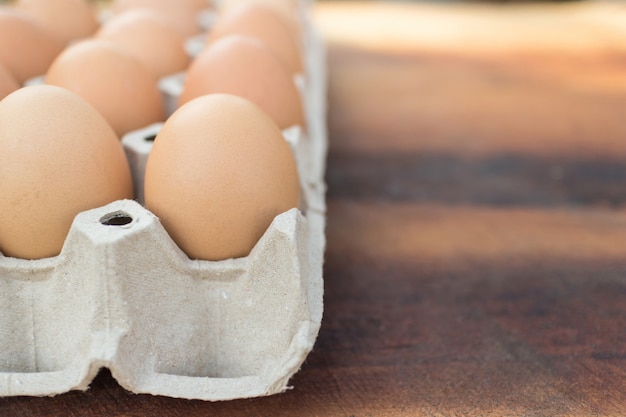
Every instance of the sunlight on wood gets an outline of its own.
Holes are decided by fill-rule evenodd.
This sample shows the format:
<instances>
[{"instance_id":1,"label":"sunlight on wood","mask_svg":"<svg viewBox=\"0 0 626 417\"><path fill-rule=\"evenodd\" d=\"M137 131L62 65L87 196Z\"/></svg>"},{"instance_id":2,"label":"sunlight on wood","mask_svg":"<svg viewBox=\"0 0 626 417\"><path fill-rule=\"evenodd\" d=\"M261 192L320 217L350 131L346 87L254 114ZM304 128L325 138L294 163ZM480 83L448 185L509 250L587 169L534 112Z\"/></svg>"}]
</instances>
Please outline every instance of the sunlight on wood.
<instances>
[{"instance_id":1,"label":"sunlight on wood","mask_svg":"<svg viewBox=\"0 0 626 417\"><path fill-rule=\"evenodd\" d=\"M404 3L394 4L374 2L364 2L355 7L355 2L321 2L316 5L316 22L330 41L354 44L363 47L388 50L393 49L402 50L416 48L459 52L466 51L498 52L520 50L571 52L581 52L602 50L626 52L626 4L622 2L581 2L550 4L515 4L503 5L480 3L458 3L450 4L416 3L409 6Z\"/></svg>"}]
</instances>

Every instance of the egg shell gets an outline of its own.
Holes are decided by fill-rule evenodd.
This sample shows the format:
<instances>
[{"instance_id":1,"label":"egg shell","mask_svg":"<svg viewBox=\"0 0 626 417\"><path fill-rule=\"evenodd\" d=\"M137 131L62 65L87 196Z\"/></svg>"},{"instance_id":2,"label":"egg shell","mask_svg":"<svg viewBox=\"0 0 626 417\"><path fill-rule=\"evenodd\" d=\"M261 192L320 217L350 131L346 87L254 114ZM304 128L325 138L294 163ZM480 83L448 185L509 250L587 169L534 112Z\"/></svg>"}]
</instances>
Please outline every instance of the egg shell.
<instances>
[{"instance_id":1,"label":"egg shell","mask_svg":"<svg viewBox=\"0 0 626 417\"><path fill-rule=\"evenodd\" d=\"M44 74L51 63L64 48L64 43L36 20L24 12L6 7L0 7L0 60L14 76L20 84L33 77Z\"/></svg>"},{"instance_id":2,"label":"egg shell","mask_svg":"<svg viewBox=\"0 0 626 417\"><path fill-rule=\"evenodd\" d=\"M97 38L108 40L137 59L154 73L158 78L182 71L189 65L190 59L184 48L186 38L170 24L162 14L146 9L137 9L128 11L114 17L103 25L96 35Z\"/></svg>"},{"instance_id":3,"label":"egg shell","mask_svg":"<svg viewBox=\"0 0 626 417\"><path fill-rule=\"evenodd\" d=\"M180 9L190 10L194 12L199 12L211 7L212 1L208 0L114 0L111 5L111 7L115 13L135 8L145 8L160 9L169 11L175 8Z\"/></svg>"},{"instance_id":4,"label":"egg shell","mask_svg":"<svg viewBox=\"0 0 626 417\"><path fill-rule=\"evenodd\" d=\"M176 27L183 36L189 37L199 33L201 29L198 14L202 10L208 6L208 3L198 0L114 0L111 5L111 11L115 14L119 14L134 9L147 9L161 13L167 19Z\"/></svg>"},{"instance_id":5,"label":"egg shell","mask_svg":"<svg viewBox=\"0 0 626 417\"><path fill-rule=\"evenodd\" d=\"M300 5L298 0L221 0L217 2L216 7L219 14L223 14L227 13L231 10L241 6L243 4L253 3L260 4L270 8L282 16L284 21L290 26L290 31L293 36L301 36L302 32L301 28Z\"/></svg>"},{"instance_id":6,"label":"egg shell","mask_svg":"<svg viewBox=\"0 0 626 417\"><path fill-rule=\"evenodd\" d=\"M189 68L182 92L178 103L183 104L204 94L221 93L233 94L250 100L266 112L282 129L295 125L304 125L302 99L290 73L266 45L257 39L245 36L236 35L221 38L202 51L194 60Z\"/></svg>"},{"instance_id":7,"label":"egg shell","mask_svg":"<svg viewBox=\"0 0 626 417\"><path fill-rule=\"evenodd\" d=\"M219 16L209 34L207 41L209 45L221 37L238 34L253 37L265 43L282 61L292 73L301 73L303 69L302 56L297 38L298 34L292 27L290 22L270 7L260 3L248 2L235 6Z\"/></svg>"},{"instance_id":8,"label":"egg shell","mask_svg":"<svg viewBox=\"0 0 626 417\"><path fill-rule=\"evenodd\" d=\"M75 40L89 37L95 33L99 26L94 10L90 4L85 0L18 0L15 4L16 8L22 10L32 16L56 35L65 43Z\"/></svg>"},{"instance_id":9,"label":"egg shell","mask_svg":"<svg viewBox=\"0 0 626 417\"><path fill-rule=\"evenodd\" d=\"M200 97L179 108L166 122L157 136L147 162L144 189L146 207L158 216L171 237L191 259L218 260L247 256L276 215L300 205L300 187L294 157L279 128L262 110L247 100L232 95L214 94Z\"/></svg>"},{"instance_id":10,"label":"egg shell","mask_svg":"<svg viewBox=\"0 0 626 417\"><path fill-rule=\"evenodd\" d=\"M20 87L17 81L4 65L0 64L0 101L6 96Z\"/></svg>"},{"instance_id":11,"label":"egg shell","mask_svg":"<svg viewBox=\"0 0 626 417\"><path fill-rule=\"evenodd\" d=\"M78 42L69 47L52 63L45 79L45 83L66 88L78 94L95 107L111 125L118 135L164 120L165 116L163 99L158 87L158 81L152 72L137 60L108 41L92 39Z\"/></svg>"},{"instance_id":12,"label":"egg shell","mask_svg":"<svg viewBox=\"0 0 626 417\"><path fill-rule=\"evenodd\" d=\"M100 114L79 96L59 87L41 85L21 88L0 101L0 169L0 251L6 256L30 259L50 257L59 254L74 218L79 212L101 206L120 199L132 198L132 184L129 167L122 148L114 132Z\"/></svg>"}]
</instances>

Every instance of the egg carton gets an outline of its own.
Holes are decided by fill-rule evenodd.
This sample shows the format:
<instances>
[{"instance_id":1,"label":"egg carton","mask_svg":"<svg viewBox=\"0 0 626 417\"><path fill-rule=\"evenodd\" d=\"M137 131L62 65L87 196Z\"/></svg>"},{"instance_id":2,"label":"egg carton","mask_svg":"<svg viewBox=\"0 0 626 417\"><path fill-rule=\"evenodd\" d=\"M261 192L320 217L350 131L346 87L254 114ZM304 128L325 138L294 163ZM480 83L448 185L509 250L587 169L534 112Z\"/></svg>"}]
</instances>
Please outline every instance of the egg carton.
<instances>
[{"instance_id":1,"label":"egg carton","mask_svg":"<svg viewBox=\"0 0 626 417\"><path fill-rule=\"evenodd\" d=\"M287 390L290 377L298 370L313 347L321 323L323 306L323 256L325 244L325 192L324 175L327 144L325 118L325 69L324 46L309 22L305 21L306 46L306 81L302 89L308 126L288 129L284 133L296 156L303 196L303 207L279 214L247 257L217 261L190 260L173 242L156 217L136 201L125 200L80 213L75 219L59 256L30 261L0 255L0 396L49 396L73 390L86 390L100 368L107 367L120 385L131 392L215 401L275 394ZM143 173L153 137L161 126L155 125L127 135L123 141L141 201Z\"/></svg>"}]
</instances>

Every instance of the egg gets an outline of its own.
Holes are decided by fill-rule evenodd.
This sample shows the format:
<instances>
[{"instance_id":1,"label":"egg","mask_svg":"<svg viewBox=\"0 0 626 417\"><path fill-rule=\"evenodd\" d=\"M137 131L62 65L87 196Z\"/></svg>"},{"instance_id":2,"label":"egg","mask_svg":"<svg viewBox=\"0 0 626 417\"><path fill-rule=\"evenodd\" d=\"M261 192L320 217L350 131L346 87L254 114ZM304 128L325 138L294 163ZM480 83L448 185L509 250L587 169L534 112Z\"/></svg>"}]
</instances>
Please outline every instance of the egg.
<instances>
[{"instance_id":1,"label":"egg","mask_svg":"<svg viewBox=\"0 0 626 417\"><path fill-rule=\"evenodd\" d=\"M26 12L37 20L43 25L48 28L65 43L75 40L89 37L95 33L99 26L94 10L87 0L17 0L15 7Z\"/></svg>"},{"instance_id":2,"label":"egg","mask_svg":"<svg viewBox=\"0 0 626 417\"><path fill-rule=\"evenodd\" d=\"M115 14L119 14L132 9L149 9L160 13L178 29L183 36L188 37L198 34L201 28L200 27L198 13L207 7L209 3L198 0L114 0L111 5L111 11Z\"/></svg>"},{"instance_id":3,"label":"egg","mask_svg":"<svg viewBox=\"0 0 626 417\"><path fill-rule=\"evenodd\" d=\"M271 8L261 3L249 2L239 4L220 15L210 32L207 40L209 44L224 36L237 34L253 37L263 42L276 54L292 73L301 73L303 69L301 53L299 43L295 40L297 35L285 18Z\"/></svg>"},{"instance_id":4,"label":"egg","mask_svg":"<svg viewBox=\"0 0 626 417\"><path fill-rule=\"evenodd\" d=\"M178 103L183 104L203 94L224 93L236 95L250 100L262 109L283 129L295 125L304 126L302 99L290 73L266 45L254 38L238 35L221 38L200 53L189 67Z\"/></svg>"},{"instance_id":5,"label":"egg","mask_svg":"<svg viewBox=\"0 0 626 417\"><path fill-rule=\"evenodd\" d=\"M0 64L0 101L6 96L20 87L17 81L4 65Z\"/></svg>"},{"instance_id":6,"label":"egg","mask_svg":"<svg viewBox=\"0 0 626 417\"><path fill-rule=\"evenodd\" d=\"M292 152L276 124L258 107L245 99L231 95L213 94L197 98L180 107L166 122L156 138L147 162L144 187L146 207L158 216L165 229L182 250L192 259L218 260L247 256L264 233L276 215L300 205L300 191L297 170Z\"/></svg>"},{"instance_id":7,"label":"egg","mask_svg":"<svg viewBox=\"0 0 626 417\"><path fill-rule=\"evenodd\" d=\"M28 79L45 74L50 64L64 48L64 43L32 17L21 11L6 7L0 7L0 60L12 74L21 85Z\"/></svg>"},{"instance_id":8,"label":"egg","mask_svg":"<svg viewBox=\"0 0 626 417\"><path fill-rule=\"evenodd\" d=\"M96 108L111 125L119 136L133 130L141 128L153 123L164 120L165 114L163 99L158 87L158 80L151 71L134 58L107 41L93 39L78 42L67 48L51 65L45 77L45 83L63 87L78 94Z\"/></svg>"},{"instance_id":9,"label":"egg","mask_svg":"<svg viewBox=\"0 0 626 417\"><path fill-rule=\"evenodd\" d=\"M117 13L123 11L135 8L146 8L168 10L172 10L175 8L189 10L197 13L206 9L210 8L212 0L113 0L111 7L113 11Z\"/></svg>"},{"instance_id":10,"label":"egg","mask_svg":"<svg viewBox=\"0 0 626 417\"><path fill-rule=\"evenodd\" d=\"M290 30L294 36L299 36L301 32L300 27L300 2L297 0L222 0L217 3L217 10L219 14L227 13L232 9L240 6L245 3L259 3L270 8L282 16L284 21L290 26Z\"/></svg>"},{"instance_id":11,"label":"egg","mask_svg":"<svg viewBox=\"0 0 626 417\"><path fill-rule=\"evenodd\" d=\"M119 199L133 198L130 170L122 147L114 132L101 115L91 106L77 95L59 87L43 85L20 88L0 101L0 196L0 251L6 256L29 259L36 259L55 256L60 253L74 217L81 211L98 207Z\"/></svg>"},{"instance_id":12,"label":"egg","mask_svg":"<svg viewBox=\"0 0 626 417\"><path fill-rule=\"evenodd\" d=\"M110 41L123 50L137 59L154 73L158 78L182 71L189 65L190 59L184 48L185 38L159 13L145 9L137 9L128 11L116 16L107 22L99 31L95 37Z\"/></svg>"}]
</instances>

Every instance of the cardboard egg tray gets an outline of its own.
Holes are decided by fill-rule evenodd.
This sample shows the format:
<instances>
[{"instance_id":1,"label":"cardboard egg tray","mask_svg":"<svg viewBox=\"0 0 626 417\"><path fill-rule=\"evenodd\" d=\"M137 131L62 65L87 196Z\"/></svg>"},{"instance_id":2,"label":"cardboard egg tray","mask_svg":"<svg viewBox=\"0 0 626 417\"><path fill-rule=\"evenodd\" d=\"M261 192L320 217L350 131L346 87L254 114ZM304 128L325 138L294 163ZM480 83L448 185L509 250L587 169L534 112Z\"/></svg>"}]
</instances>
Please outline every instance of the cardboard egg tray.
<instances>
[{"instance_id":1,"label":"cardboard egg tray","mask_svg":"<svg viewBox=\"0 0 626 417\"><path fill-rule=\"evenodd\" d=\"M86 390L100 368L107 367L121 386L133 392L203 400L222 400L275 394L287 390L290 377L299 369L316 340L323 311L323 286L322 271L325 242L325 160L327 144L325 118L325 65L323 44L306 18L304 22L306 72L301 88L306 111L307 126L288 129L284 133L296 156L303 195L303 206L278 215L248 257L218 261L190 260L173 242L156 217L136 201L124 200L78 214L74 221L60 255L35 261L0 256L0 396L49 396L73 390ZM138 201L142 201L143 173L152 138L161 125L154 125L128 135L122 140L134 175Z\"/></svg>"}]
</instances>

